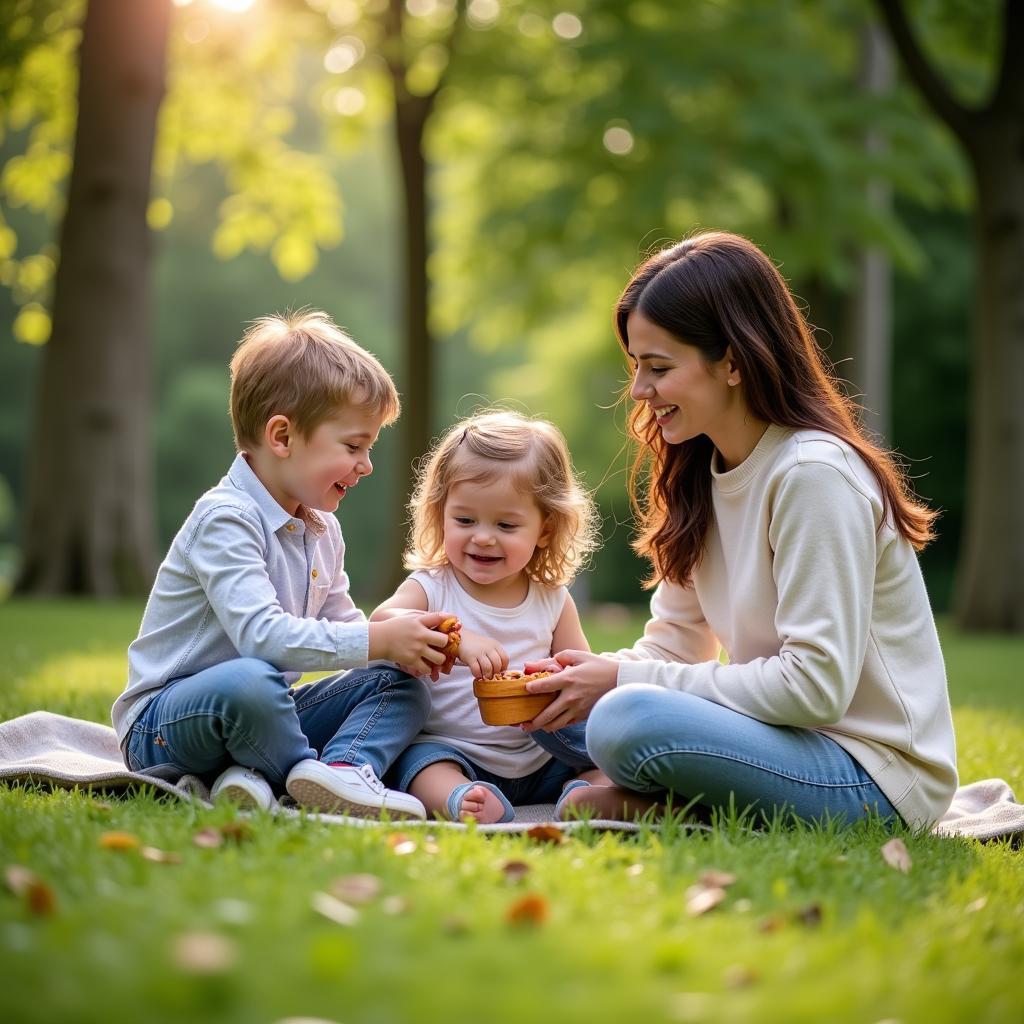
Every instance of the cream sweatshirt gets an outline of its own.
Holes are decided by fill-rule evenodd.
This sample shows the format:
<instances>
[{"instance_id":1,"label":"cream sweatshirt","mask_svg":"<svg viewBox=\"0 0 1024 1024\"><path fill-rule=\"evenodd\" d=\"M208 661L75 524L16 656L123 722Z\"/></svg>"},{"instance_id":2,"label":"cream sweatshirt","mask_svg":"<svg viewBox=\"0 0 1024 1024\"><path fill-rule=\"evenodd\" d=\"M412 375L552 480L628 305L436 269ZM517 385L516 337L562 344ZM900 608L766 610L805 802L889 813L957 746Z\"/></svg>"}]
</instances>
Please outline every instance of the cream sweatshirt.
<instances>
[{"instance_id":1,"label":"cream sweatshirt","mask_svg":"<svg viewBox=\"0 0 1024 1024\"><path fill-rule=\"evenodd\" d=\"M829 433L770 426L750 456L734 470L719 473L712 465L714 517L691 588L664 582L654 592L646 633L632 648L619 652L618 686L648 682L697 695L769 724L811 728L831 737L862 765L910 825L932 824L946 811L957 785L954 737L943 658L916 553L885 516L880 489L866 464L849 445ZM729 664L718 661L720 647L728 653Z\"/></svg>"}]
</instances>

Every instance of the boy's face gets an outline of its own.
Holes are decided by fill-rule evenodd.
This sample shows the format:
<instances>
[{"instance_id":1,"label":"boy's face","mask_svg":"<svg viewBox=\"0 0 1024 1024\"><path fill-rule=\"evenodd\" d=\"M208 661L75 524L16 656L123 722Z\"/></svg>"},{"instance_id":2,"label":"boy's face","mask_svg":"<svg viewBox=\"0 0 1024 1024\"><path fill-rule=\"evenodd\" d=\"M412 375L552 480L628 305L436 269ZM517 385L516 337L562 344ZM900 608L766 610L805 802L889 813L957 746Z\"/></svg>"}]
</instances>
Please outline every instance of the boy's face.
<instances>
[{"instance_id":1,"label":"boy's face","mask_svg":"<svg viewBox=\"0 0 1024 1024\"><path fill-rule=\"evenodd\" d=\"M373 470L370 453L382 426L382 417L375 412L349 406L320 423L306 439L293 430L288 439L287 456L273 461L274 481L263 481L277 500L293 516L299 505L325 512L334 512L347 491Z\"/></svg>"}]
</instances>

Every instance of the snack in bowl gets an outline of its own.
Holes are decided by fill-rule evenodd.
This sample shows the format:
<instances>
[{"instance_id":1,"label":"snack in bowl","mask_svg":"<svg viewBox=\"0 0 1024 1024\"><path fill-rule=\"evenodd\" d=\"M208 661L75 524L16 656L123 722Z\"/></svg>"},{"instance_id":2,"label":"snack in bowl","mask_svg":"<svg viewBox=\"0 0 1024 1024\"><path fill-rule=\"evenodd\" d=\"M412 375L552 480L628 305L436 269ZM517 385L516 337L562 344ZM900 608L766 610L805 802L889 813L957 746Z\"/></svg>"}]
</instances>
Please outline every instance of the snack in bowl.
<instances>
[{"instance_id":1,"label":"snack in bowl","mask_svg":"<svg viewBox=\"0 0 1024 1024\"><path fill-rule=\"evenodd\" d=\"M473 680L473 691L478 701L481 718L487 725L514 725L530 721L557 697L557 691L542 693L529 693L525 687L528 682L550 676L555 673L544 671L527 674L513 669L488 678L478 678Z\"/></svg>"},{"instance_id":2,"label":"snack in bowl","mask_svg":"<svg viewBox=\"0 0 1024 1024\"><path fill-rule=\"evenodd\" d=\"M445 647L440 649L445 656L445 662L439 667L439 671L443 674L451 673L458 655L461 641L461 624L455 616L449 616L441 621L437 628L439 632L447 633L448 641Z\"/></svg>"}]
</instances>

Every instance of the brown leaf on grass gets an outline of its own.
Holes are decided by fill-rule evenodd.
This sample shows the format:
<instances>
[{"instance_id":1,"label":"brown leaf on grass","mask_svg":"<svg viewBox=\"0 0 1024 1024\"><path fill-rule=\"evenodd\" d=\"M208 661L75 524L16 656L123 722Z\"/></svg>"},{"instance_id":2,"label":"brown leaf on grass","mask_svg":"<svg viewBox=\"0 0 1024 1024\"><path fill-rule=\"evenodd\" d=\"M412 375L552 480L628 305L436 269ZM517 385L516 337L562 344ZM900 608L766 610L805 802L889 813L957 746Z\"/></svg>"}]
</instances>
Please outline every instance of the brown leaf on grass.
<instances>
[{"instance_id":1,"label":"brown leaf on grass","mask_svg":"<svg viewBox=\"0 0 1024 1024\"><path fill-rule=\"evenodd\" d=\"M5 870L5 881L12 894L24 900L30 912L37 916L48 916L56 911L56 897L52 888L29 869L19 865L10 865Z\"/></svg>"},{"instance_id":2,"label":"brown leaf on grass","mask_svg":"<svg viewBox=\"0 0 1024 1024\"><path fill-rule=\"evenodd\" d=\"M191 974L204 975L220 974L232 968L238 959L238 950L236 944L227 937L213 932L196 931L180 934L174 941L172 951L172 959L179 968Z\"/></svg>"},{"instance_id":3,"label":"brown leaf on grass","mask_svg":"<svg viewBox=\"0 0 1024 1024\"><path fill-rule=\"evenodd\" d=\"M736 964L728 966L723 973L723 983L726 988L735 990L749 987L758 982L760 977L757 971L745 965Z\"/></svg>"},{"instance_id":4,"label":"brown leaf on grass","mask_svg":"<svg viewBox=\"0 0 1024 1024\"><path fill-rule=\"evenodd\" d=\"M411 854L417 850L417 843L406 834L399 832L388 835L386 840L387 844L397 856L405 856Z\"/></svg>"},{"instance_id":5,"label":"brown leaf on grass","mask_svg":"<svg viewBox=\"0 0 1024 1024\"><path fill-rule=\"evenodd\" d=\"M142 846L139 851L142 858L152 863L167 864L179 864L183 861L181 855L175 852L165 851L155 847L149 846Z\"/></svg>"},{"instance_id":6,"label":"brown leaf on grass","mask_svg":"<svg viewBox=\"0 0 1024 1024\"><path fill-rule=\"evenodd\" d=\"M206 827L197 831L193 836L193 842L197 847L204 848L215 848L221 846L225 840L219 829L210 827Z\"/></svg>"},{"instance_id":7,"label":"brown leaf on grass","mask_svg":"<svg viewBox=\"0 0 1024 1024\"><path fill-rule=\"evenodd\" d=\"M311 898L311 907L320 915L337 924L350 927L357 923L360 915L357 910L341 900L325 892L314 892Z\"/></svg>"},{"instance_id":8,"label":"brown leaf on grass","mask_svg":"<svg viewBox=\"0 0 1024 1024\"><path fill-rule=\"evenodd\" d=\"M685 895L686 899L685 908L687 914L691 916L700 916L717 907L726 897L726 890L719 886L706 886L699 883L688 888Z\"/></svg>"},{"instance_id":9,"label":"brown leaf on grass","mask_svg":"<svg viewBox=\"0 0 1024 1024\"><path fill-rule=\"evenodd\" d=\"M503 864L501 869L506 880L511 883L517 883L527 876L532 870L531 866L526 862L519 860L509 860Z\"/></svg>"},{"instance_id":10,"label":"brown leaf on grass","mask_svg":"<svg viewBox=\"0 0 1024 1024\"><path fill-rule=\"evenodd\" d=\"M505 915L506 922L515 926L540 926L546 921L548 914L548 902L543 896L535 893L529 893L510 905L507 909Z\"/></svg>"},{"instance_id":11,"label":"brown leaf on grass","mask_svg":"<svg viewBox=\"0 0 1024 1024\"><path fill-rule=\"evenodd\" d=\"M814 903L798 909L794 914L795 919L806 927L816 927L821 924L823 913L820 904Z\"/></svg>"},{"instance_id":12,"label":"brown leaf on grass","mask_svg":"<svg viewBox=\"0 0 1024 1024\"><path fill-rule=\"evenodd\" d=\"M707 888L727 888L734 884L737 880L737 875L730 873L711 869L702 873L697 883Z\"/></svg>"},{"instance_id":13,"label":"brown leaf on grass","mask_svg":"<svg viewBox=\"0 0 1024 1024\"><path fill-rule=\"evenodd\" d=\"M541 824L534 826L527 830L526 835L532 842L539 843L549 843L555 845L563 844L566 840L564 832L560 829L553 825Z\"/></svg>"},{"instance_id":14,"label":"brown leaf on grass","mask_svg":"<svg viewBox=\"0 0 1024 1024\"><path fill-rule=\"evenodd\" d=\"M356 905L369 903L380 894L382 887L380 879L375 875L364 873L344 876L337 879L330 885L330 894L349 904Z\"/></svg>"},{"instance_id":15,"label":"brown leaf on grass","mask_svg":"<svg viewBox=\"0 0 1024 1024\"><path fill-rule=\"evenodd\" d=\"M891 839L882 846L880 851L883 858L890 866L904 873L908 873L912 865L912 861L906 846L902 839L896 838Z\"/></svg>"},{"instance_id":16,"label":"brown leaf on grass","mask_svg":"<svg viewBox=\"0 0 1024 1024\"><path fill-rule=\"evenodd\" d=\"M132 833L121 831L105 831L99 837L98 843L101 848L121 852L133 851L139 848L141 844L140 838Z\"/></svg>"},{"instance_id":17,"label":"brown leaf on grass","mask_svg":"<svg viewBox=\"0 0 1024 1024\"><path fill-rule=\"evenodd\" d=\"M239 820L234 820L225 823L218 829L225 840L234 842L238 844L249 841L253 836L253 830L251 825L247 821Z\"/></svg>"}]
</instances>

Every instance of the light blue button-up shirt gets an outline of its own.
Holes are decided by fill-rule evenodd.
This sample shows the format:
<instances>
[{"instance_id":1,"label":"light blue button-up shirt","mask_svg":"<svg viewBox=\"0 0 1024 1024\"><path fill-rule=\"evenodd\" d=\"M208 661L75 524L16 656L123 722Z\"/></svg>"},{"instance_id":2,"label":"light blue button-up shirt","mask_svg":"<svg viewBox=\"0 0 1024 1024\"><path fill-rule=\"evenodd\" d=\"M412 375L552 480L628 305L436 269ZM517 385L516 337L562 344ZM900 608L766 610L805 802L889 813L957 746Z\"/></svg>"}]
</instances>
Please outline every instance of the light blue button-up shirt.
<instances>
[{"instance_id":1,"label":"light blue button-up shirt","mask_svg":"<svg viewBox=\"0 0 1024 1024\"><path fill-rule=\"evenodd\" d=\"M353 604L344 567L345 546L337 518L301 507L293 517L272 497L242 455L238 455L225 478L201 497L175 538L157 574L136 640L128 647L129 683L112 708L112 720L120 743L150 699L168 682L242 656L261 659L283 671L290 685L305 671L365 667L368 656L368 628L365 615Z\"/></svg>"}]
</instances>

